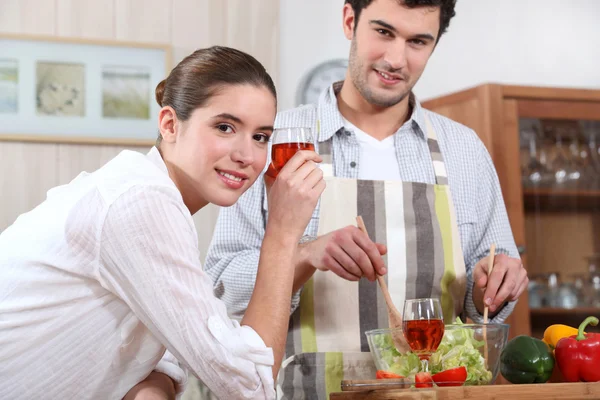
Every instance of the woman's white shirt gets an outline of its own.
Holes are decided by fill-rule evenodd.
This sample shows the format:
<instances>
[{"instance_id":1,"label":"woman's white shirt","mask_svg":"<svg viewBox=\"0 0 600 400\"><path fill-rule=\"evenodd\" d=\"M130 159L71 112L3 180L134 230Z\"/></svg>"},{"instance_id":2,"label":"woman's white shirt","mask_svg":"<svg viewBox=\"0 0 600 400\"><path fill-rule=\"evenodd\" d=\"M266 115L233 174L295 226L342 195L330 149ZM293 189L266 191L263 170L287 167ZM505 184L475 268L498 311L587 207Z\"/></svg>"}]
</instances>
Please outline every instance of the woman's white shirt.
<instances>
[{"instance_id":1,"label":"woman's white shirt","mask_svg":"<svg viewBox=\"0 0 600 400\"><path fill-rule=\"evenodd\" d=\"M176 366L178 360L205 383L218 398L275 398L272 374L273 353L254 330L228 318L225 305L213 295L212 280L205 275L200 264L194 222L168 172L158 150L153 147L147 155L125 150L95 173L82 173L69 184L49 190L47 200L31 211L22 215L0 235L0 398L23 399L43 398L118 399L155 369L169 374L184 388L186 374Z\"/></svg>"}]
</instances>

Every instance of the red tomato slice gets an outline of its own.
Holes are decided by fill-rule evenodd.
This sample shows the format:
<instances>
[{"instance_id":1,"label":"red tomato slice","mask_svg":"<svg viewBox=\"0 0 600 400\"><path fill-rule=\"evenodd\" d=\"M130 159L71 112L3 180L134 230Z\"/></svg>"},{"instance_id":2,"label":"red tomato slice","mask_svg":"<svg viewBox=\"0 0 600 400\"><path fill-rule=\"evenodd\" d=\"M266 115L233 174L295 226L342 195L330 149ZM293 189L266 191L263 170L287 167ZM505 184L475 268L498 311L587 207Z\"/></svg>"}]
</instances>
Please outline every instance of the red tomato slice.
<instances>
[{"instance_id":1,"label":"red tomato slice","mask_svg":"<svg viewBox=\"0 0 600 400\"><path fill-rule=\"evenodd\" d=\"M426 388L433 387L433 380L431 374L428 372L420 372L416 374L415 379L416 387L419 388Z\"/></svg>"},{"instance_id":2,"label":"red tomato slice","mask_svg":"<svg viewBox=\"0 0 600 400\"><path fill-rule=\"evenodd\" d=\"M381 370L377 370L376 374L376 378L379 379L393 379L404 378L403 376L387 371Z\"/></svg>"},{"instance_id":3,"label":"red tomato slice","mask_svg":"<svg viewBox=\"0 0 600 400\"><path fill-rule=\"evenodd\" d=\"M433 381L439 386L462 386L467 378L467 370L465 366L459 367L443 371L432 376Z\"/></svg>"}]
</instances>

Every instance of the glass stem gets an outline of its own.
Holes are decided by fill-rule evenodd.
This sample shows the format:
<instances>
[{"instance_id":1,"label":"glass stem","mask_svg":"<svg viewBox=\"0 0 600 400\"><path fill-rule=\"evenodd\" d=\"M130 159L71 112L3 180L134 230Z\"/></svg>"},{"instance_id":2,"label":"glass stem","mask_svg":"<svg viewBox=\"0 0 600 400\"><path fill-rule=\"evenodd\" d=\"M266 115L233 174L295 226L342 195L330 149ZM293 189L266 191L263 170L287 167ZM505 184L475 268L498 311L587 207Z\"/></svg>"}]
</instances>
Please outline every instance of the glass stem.
<instances>
[{"instance_id":1,"label":"glass stem","mask_svg":"<svg viewBox=\"0 0 600 400\"><path fill-rule=\"evenodd\" d=\"M422 359L421 362L421 368L423 372L428 372L428 360L426 359Z\"/></svg>"}]
</instances>

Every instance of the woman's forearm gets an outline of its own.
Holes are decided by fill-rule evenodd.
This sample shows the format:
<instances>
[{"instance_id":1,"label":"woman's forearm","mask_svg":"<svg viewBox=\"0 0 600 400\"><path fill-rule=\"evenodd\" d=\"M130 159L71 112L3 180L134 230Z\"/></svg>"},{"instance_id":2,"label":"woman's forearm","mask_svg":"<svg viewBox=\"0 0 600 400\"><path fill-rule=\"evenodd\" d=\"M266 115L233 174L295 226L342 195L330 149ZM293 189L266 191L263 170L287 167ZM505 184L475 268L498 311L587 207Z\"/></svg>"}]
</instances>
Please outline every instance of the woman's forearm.
<instances>
[{"instance_id":1,"label":"woman's forearm","mask_svg":"<svg viewBox=\"0 0 600 400\"><path fill-rule=\"evenodd\" d=\"M133 387L125 396L122 400L175 400L176 394L175 384L170 377L162 373L154 371L144 380Z\"/></svg>"},{"instance_id":2,"label":"woman's forearm","mask_svg":"<svg viewBox=\"0 0 600 400\"><path fill-rule=\"evenodd\" d=\"M297 245L297 238L289 236L282 232L269 231L267 230L261 251L257 276L254 291L241 324L251 326L261 337L267 346L272 348L274 356L273 377L276 378L284 353L285 343L288 327L294 272L293 260Z\"/></svg>"}]
</instances>

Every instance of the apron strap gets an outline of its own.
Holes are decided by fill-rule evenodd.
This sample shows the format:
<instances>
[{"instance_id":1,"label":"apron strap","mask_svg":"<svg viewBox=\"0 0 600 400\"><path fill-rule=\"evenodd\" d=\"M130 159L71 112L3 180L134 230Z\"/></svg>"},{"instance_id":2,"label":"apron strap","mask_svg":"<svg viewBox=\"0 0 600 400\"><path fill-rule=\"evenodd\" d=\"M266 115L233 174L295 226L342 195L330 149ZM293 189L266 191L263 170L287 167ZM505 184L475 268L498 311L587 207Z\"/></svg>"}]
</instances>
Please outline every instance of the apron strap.
<instances>
[{"instance_id":1,"label":"apron strap","mask_svg":"<svg viewBox=\"0 0 600 400\"><path fill-rule=\"evenodd\" d=\"M441 185L447 185L448 181L447 172L442 154L438 142L436 133L428 116L425 114L425 123L427 132L425 132L428 147L432 161L436 184ZM321 166L325 177L334 177L334 171L332 155L332 150L333 136L326 141L317 143L318 151L323 160ZM320 121L317 119L317 138L320 130Z\"/></svg>"},{"instance_id":2,"label":"apron strap","mask_svg":"<svg viewBox=\"0 0 600 400\"><path fill-rule=\"evenodd\" d=\"M447 169L446 171L444 160L440 149L436 134L429 117L425 114L425 123L427 131L426 133L427 137L427 142L430 153L432 159L434 171L436 182L436 184L441 185L448 185Z\"/></svg>"}]
</instances>

